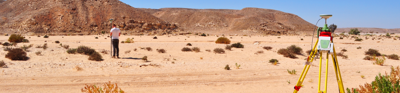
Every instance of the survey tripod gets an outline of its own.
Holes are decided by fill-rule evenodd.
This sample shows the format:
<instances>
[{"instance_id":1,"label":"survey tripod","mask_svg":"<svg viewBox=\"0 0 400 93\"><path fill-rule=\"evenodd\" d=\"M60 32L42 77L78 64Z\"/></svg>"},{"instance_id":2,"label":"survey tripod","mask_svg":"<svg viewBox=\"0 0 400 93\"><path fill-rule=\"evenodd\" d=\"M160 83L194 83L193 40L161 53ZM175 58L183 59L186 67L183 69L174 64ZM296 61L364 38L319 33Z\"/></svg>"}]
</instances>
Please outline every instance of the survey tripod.
<instances>
[{"instance_id":1,"label":"survey tripod","mask_svg":"<svg viewBox=\"0 0 400 93\"><path fill-rule=\"evenodd\" d=\"M307 61L299 79L296 85L295 87L294 85L294 92L292 93L297 93L300 89L309 69L311 65L311 63L316 55L319 55L320 62L319 63L319 69L318 88L318 93L327 93L328 75L328 71L329 55L331 55L333 61L333 65L335 70L336 77L338 84L339 92L341 93L345 93L338 62L337 57L330 30L327 25L327 19L333 15L326 14L320 15L320 16L325 19L325 23L324 27L319 27L317 31L318 35L317 34L318 38L314 46L311 51L310 55L308 56ZM326 59L325 82L324 91L321 91L321 79L322 63L322 59L323 53L326 53Z\"/></svg>"}]
</instances>

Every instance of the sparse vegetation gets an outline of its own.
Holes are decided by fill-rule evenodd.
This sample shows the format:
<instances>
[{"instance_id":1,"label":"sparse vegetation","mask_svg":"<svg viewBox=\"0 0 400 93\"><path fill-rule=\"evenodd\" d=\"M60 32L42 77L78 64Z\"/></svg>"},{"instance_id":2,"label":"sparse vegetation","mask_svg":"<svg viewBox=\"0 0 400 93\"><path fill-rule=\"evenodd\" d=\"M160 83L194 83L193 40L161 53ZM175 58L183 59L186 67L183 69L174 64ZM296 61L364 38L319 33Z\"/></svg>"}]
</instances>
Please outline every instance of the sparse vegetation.
<instances>
[{"instance_id":1,"label":"sparse vegetation","mask_svg":"<svg viewBox=\"0 0 400 93\"><path fill-rule=\"evenodd\" d=\"M55 41L56 44L57 42L57 44L61 42L59 41Z\"/></svg>"},{"instance_id":2,"label":"sparse vegetation","mask_svg":"<svg viewBox=\"0 0 400 93\"><path fill-rule=\"evenodd\" d=\"M128 38L123 42L126 43L134 43L133 39L129 38Z\"/></svg>"},{"instance_id":3,"label":"sparse vegetation","mask_svg":"<svg viewBox=\"0 0 400 93\"><path fill-rule=\"evenodd\" d=\"M70 48L69 47L69 45L59 45L66 49Z\"/></svg>"},{"instance_id":4,"label":"sparse vegetation","mask_svg":"<svg viewBox=\"0 0 400 93\"><path fill-rule=\"evenodd\" d=\"M181 49L181 51L186 52L191 52L193 50L191 48L185 47Z\"/></svg>"},{"instance_id":5,"label":"sparse vegetation","mask_svg":"<svg viewBox=\"0 0 400 93\"><path fill-rule=\"evenodd\" d=\"M46 38L50 38L49 37L48 35L46 35L42 37Z\"/></svg>"},{"instance_id":6,"label":"sparse vegetation","mask_svg":"<svg viewBox=\"0 0 400 93\"><path fill-rule=\"evenodd\" d=\"M75 54L77 50L78 49L73 48L72 49L68 49L67 52L69 54Z\"/></svg>"},{"instance_id":7,"label":"sparse vegetation","mask_svg":"<svg viewBox=\"0 0 400 93\"><path fill-rule=\"evenodd\" d=\"M399 59L398 55L394 54L392 54L387 56L389 57L387 58L395 60L399 60Z\"/></svg>"},{"instance_id":8,"label":"sparse vegetation","mask_svg":"<svg viewBox=\"0 0 400 93\"><path fill-rule=\"evenodd\" d=\"M196 52L200 52L200 48L197 47L193 47L192 50Z\"/></svg>"},{"instance_id":9,"label":"sparse vegetation","mask_svg":"<svg viewBox=\"0 0 400 93\"><path fill-rule=\"evenodd\" d=\"M293 53L300 55L302 55L302 48L298 47L294 45L292 45L288 47L287 50Z\"/></svg>"},{"instance_id":10,"label":"sparse vegetation","mask_svg":"<svg viewBox=\"0 0 400 93\"><path fill-rule=\"evenodd\" d=\"M227 50L231 50L232 47L228 45L226 45L225 49Z\"/></svg>"},{"instance_id":11,"label":"sparse vegetation","mask_svg":"<svg viewBox=\"0 0 400 93\"><path fill-rule=\"evenodd\" d=\"M148 60L147 56L144 56L143 58L142 56L142 60L146 62L148 61Z\"/></svg>"},{"instance_id":12,"label":"sparse vegetation","mask_svg":"<svg viewBox=\"0 0 400 93\"><path fill-rule=\"evenodd\" d=\"M360 30L359 32L358 28L353 28L355 29L351 29L349 33L351 35L359 35L360 34Z\"/></svg>"},{"instance_id":13,"label":"sparse vegetation","mask_svg":"<svg viewBox=\"0 0 400 93\"><path fill-rule=\"evenodd\" d=\"M91 47L83 46L79 46L76 51L76 52L81 54L90 55L95 52L97 52L95 50L90 48Z\"/></svg>"},{"instance_id":14,"label":"sparse vegetation","mask_svg":"<svg viewBox=\"0 0 400 93\"><path fill-rule=\"evenodd\" d=\"M278 54L280 54L284 56L285 57L293 58L297 58L293 53L286 49L279 49L278 52Z\"/></svg>"},{"instance_id":15,"label":"sparse vegetation","mask_svg":"<svg viewBox=\"0 0 400 93\"><path fill-rule=\"evenodd\" d=\"M364 55L375 56L381 56L381 53L377 52L379 51L374 49L370 49L364 53L366 54Z\"/></svg>"},{"instance_id":16,"label":"sparse vegetation","mask_svg":"<svg viewBox=\"0 0 400 93\"><path fill-rule=\"evenodd\" d=\"M399 85L400 77L400 69L398 65L395 69L392 65L390 74L382 75L380 74L375 77L375 81L373 81L370 83L363 84L365 85L363 87L361 84L359 88L353 88L351 89L347 88L347 93L399 93L400 89L400 83Z\"/></svg>"},{"instance_id":17,"label":"sparse vegetation","mask_svg":"<svg viewBox=\"0 0 400 93\"><path fill-rule=\"evenodd\" d=\"M93 52L95 53L90 54L88 59L90 60L97 61L102 61L103 60L101 55L97 52Z\"/></svg>"},{"instance_id":18,"label":"sparse vegetation","mask_svg":"<svg viewBox=\"0 0 400 93\"><path fill-rule=\"evenodd\" d=\"M5 62L3 61L4 60L0 61L0 68L2 68L6 66Z\"/></svg>"},{"instance_id":19,"label":"sparse vegetation","mask_svg":"<svg viewBox=\"0 0 400 93\"><path fill-rule=\"evenodd\" d=\"M356 38L355 41L362 41L364 39L358 38Z\"/></svg>"},{"instance_id":20,"label":"sparse vegetation","mask_svg":"<svg viewBox=\"0 0 400 93\"><path fill-rule=\"evenodd\" d=\"M276 59L271 59L270 58L269 63L271 63L280 62Z\"/></svg>"},{"instance_id":21,"label":"sparse vegetation","mask_svg":"<svg viewBox=\"0 0 400 93\"><path fill-rule=\"evenodd\" d=\"M38 51L34 53L37 55L40 56L42 55L41 52L42 51Z\"/></svg>"},{"instance_id":22,"label":"sparse vegetation","mask_svg":"<svg viewBox=\"0 0 400 93\"><path fill-rule=\"evenodd\" d=\"M157 49L157 52L161 53L165 53L167 52L163 49Z\"/></svg>"},{"instance_id":23,"label":"sparse vegetation","mask_svg":"<svg viewBox=\"0 0 400 93\"><path fill-rule=\"evenodd\" d=\"M27 55L25 51L22 51L24 50L20 48L17 48L13 49L9 51L8 52L5 57L10 59L13 60L28 60L28 59Z\"/></svg>"},{"instance_id":24,"label":"sparse vegetation","mask_svg":"<svg viewBox=\"0 0 400 93\"><path fill-rule=\"evenodd\" d=\"M191 43L187 43L186 46L192 46L192 44Z\"/></svg>"},{"instance_id":25,"label":"sparse vegetation","mask_svg":"<svg viewBox=\"0 0 400 93\"><path fill-rule=\"evenodd\" d=\"M9 46L12 45L8 42L5 42L1 45L5 46Z\"/></svg>"},{"instance_id":26,"label":"sparse vegetation","mask_svg":"<svg viewBox=\"0 0 400 93\"><path fill-rule=\"evenodd\" d=\"M294 69L290 71L288 68L287 71L290 75L296 75L296 70Z\"/></svg>"},{"instance_id":27,"label":"sparse vegetation","mask_svg":"<svg viewBox=\"0 0 400 93\"><path fill-rule=\"evenodd\" d=\"M357 47L357 49L361 49L363 47L358 46L360 47Z\"/></svg>"},{"instance_id":28,"label":"sparse vegetation","mask_svg":"<svg viewBox=\"0 0 400 93\"><path fill-rule=\"evenodd\" d=\"M109 81L108 83L103 84L103 87L101 87L94 85L89 85L85 84L85 87L81 89L81 92L88 93L126 93L119 87L118 87L117 83L113 84Z\"/></svg>"},{"instance_id":29,"label":"sparse vegetation","mask_svg":"<svg viewBox=\"0 0 400 93\"><path fill-rule=\"evenodd\" d=\"M385 60L385 57L380 58L378 57L377 57L375 62L373 63L376 65L378 65L383 66L385 62L386 58Z\"/></svg>"},{"instance_id":30,"label":"sparse vegetation","mask_svg":"<svg viewBox=\"0 0 400 93\"><path fill-rule=\"evenodd\" d=\"M204 32L203 34L199 35L202 36L206 37L207 36Z\"/></svg>"},{"instance_id":31,"label":"sparse vegetation","mask_svg":"<svg viewBox=\"0 0 400 93\"><path fill-rule=\"evenodd\" d=\"M219 37L215 42L215 43L220 44L230 44L231 41L227 38L225 37Z\"/></svg>"},{"instance_id":32,"label":"sparse vegetation","mask_svg":"<svg viewBox=\"0 0 400 93\"><path fill-rule=\"evenodd\" d=\"M23 41L24 37L18 34L19 35L15 34L13 34L9 37L8 41L11 42L19 43Z\"/></svg>"},{"instance_id":33,"label":"sparse vegetation","mask_svg":"<svg viewBox=\"0 0 400 93\"><path fill-rule=\"evenodd\" d=\"M230 70L230 68L228 64L223 68L226 70Z\"/></svg>"},{"instance_id":34,"label":"sparse vegetation","mask_svg":"<svg viewBox=\"0 0 400 93\"><path fill-rule=\"evenodd\" d=\"M152 51L152 48L150 47L146 47L147 52L148 51Z\"/></svg>"},{"instance_id":35,"label":"sparse vegetation","mask_svg":"<svg viewBox=\"0 0 400 93\"><path fill-rule=\"evenodd\" d=\"M270 46L264 46L263 49L270 50L273 48Z\"/></svg>"},{"instance_id":36,"label":"sparse vegetation","mask_svg":"<svg viewBox=\"0 0 400 93\"><path fill-rule=\"evenodd\" d=\"M221 48L215 48L214 51L214 53L223 54L226 52Z\"/></svg>"},{"instance_id":37,"label":"sparse vegetation","mask_svg":"<svg viewBox=\"0 0 400 93\"><path fill-rule=\"evenodd\" d=\"M231 47L240 48L244 48L244 45L239 42L238 43L232 44Z\"/></svg>"},{"instance_id":38,"label":"sparse vegetation","mask_svg":"<svg viewBox=\"0 0 400 93\"><path fill-rule=\"evenodd\" d=\"M47 48L47 43L46 43L42 46L39 45L35 48L43 48L45 51L48 47Z\"/></svg>"},{"instance_id":39,"label":"sparse vegetation","mask_svg":"<svg viewBox=\"0 0 400 93\"><path fill-rule=\"evenodd\" d=\"M9 51L13 49L12 47L3 47L4 52L5 51Z\"/></svg>"},{"instance_id":40,"label":"sparse vegetation","mask_svg":"<svg viewBox=\"0 0 400 93\"><path fill-rule=\"evenodd\" d=\"M80 46L76 49L68 49L67 52L69 54L81 53L80 54L88 55L90 57L87 59L91 60L96 61L101 61L103 60L101 55L93 49L89 47L85 46Z\"/></svg>"},{"instance_id":41,"label":"sparse vegetation","mask_svg":"<svg viewBox=\"0 0 400 93\"><path fill-rule=\"evenodd\" d=\"M24 45L20 48L23 49L24 51L28 51L26 50L30 48L34 45L32 44L28 46L26 45Z\"/></svg>"},{"instance_id":42,"label":"sparse vegetation","mask_svg":"<svg viewBox=\"0 0 400 93\"><path fill-rule=\"evenodd\" d=\"M240 69L240 67L241 65L237 63L235 64L236 68L236 69Z\"/></svg>"}]
</instances>

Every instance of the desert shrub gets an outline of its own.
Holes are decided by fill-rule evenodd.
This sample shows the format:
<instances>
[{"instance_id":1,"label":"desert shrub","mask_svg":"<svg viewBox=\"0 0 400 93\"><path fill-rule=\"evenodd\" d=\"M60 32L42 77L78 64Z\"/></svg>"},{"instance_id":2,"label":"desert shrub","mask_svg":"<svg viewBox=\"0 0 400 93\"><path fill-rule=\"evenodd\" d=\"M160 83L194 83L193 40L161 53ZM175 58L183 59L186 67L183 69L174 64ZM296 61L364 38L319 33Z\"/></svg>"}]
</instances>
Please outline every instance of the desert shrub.
<instances>
[{"instance_id":1,"label":"desert shrub","mask_svg":"<svg viewBox=\"0 0 400 93\"><path fill-rule=\"evenodd\" d=\"M72 49L68 49L67 52L69 54L75 54L77 51L77 49L73 48Z\"/></svg>"},{"instance_id":2,"label":"desert shrub","mask_svg":"<svg viewBox=\"0 0 400 93\"><path fill-rule=\"evenodd\" d=\"M192 46L192 44L191 43L187 43L186 46Z\"/></svg>"},{"instance_id":3,"label":"desert shrub","mask_svg":"<svg viewBox=\"0 0 400 93\"><path fill-rule=\"evenodd\" d=\"M181 51L186 52L191 52L193 50L191 48L185 47L181 49Z\"/></svg>"},{"instance_id":4,"label":"desert shrub","mask_svg":"<svg viewBox=\"0 0 400 93\"><path fill-rule=\"evenodd\" d=\"M48 35L46 35L42 37L46 38L50 38L49 37Z\"/></svg>"},{"instance_id":5,"label":"desert shrub","mask_svg":"<svg viewBox=\"0 0 400 93\"><path fill-rule=\"evenodd\" d=\"M90 48L91 47L83 46L79 46L76 51L78 53L88 55L92 55L90 54L97 52L95 50Z\"/></svg>"},{"instance_id":6,"label":"desert shrub","mask_svg":"<svg viewBox=\"0 0 400 93\"><path fill-rule=\"evenodd\" d=\"M43 54L41 54L42 52L41 51L38 51L34 53L39 56Z\"/></svg>"},{"instance_id":7,"label":"desert shrub","mask_svg":"<svg viewBox=\"0 0 400 93\"><path fill-rule=\"evenodd\" d=\"M163 49L158 49L156 50L160 53L164 53L167 52Z\"/></svg>"},{"instance_id":8,"label":"desert shrub","mask_svg":"<svg viewBox=\"0 0 400 93\"><path fill-rule=\"evenodd\" d=\"M390 59L396 60L400 60L399 59L398 55L394 54L390 55L387 57Z\"/></svg>"},{"instance_id":9,"label":"desert shrub","mask_svg":"<svg viewBox=\"0 0 400 93\"><path fill-rule=\"evenodd\" d=\"M215 48L214 51L214 53L222 54L226 52L221 48Z\"/></svg>"},{"instance_id":10,"label":"desert shrub","mask_svg":"<svg viewBox=\"0 0 400 93\"><path fill-rule=\"evenodd\" d=\"M284 56L285 57L293 58L297 58L292 52L287 49L279 49L278 52L278 54L280 54Z\"/></svg>"},{"instance_id":11,"label":"desert shrub","mask_svg":"<svg viewBox=\"0 0 400 93\"><path fill-rule=\"evenodd\" d=\"M366 60L370 60L374 59L374 58L370 56L367 56L362 59Z\"/></svg>"},{"instance_id":12,"label":"desert shrub","mask_svg":"<svg viewBox=\"0 0 400 93\"><path fill-rule=\"evenodd\" d=\"M296 74L296 70L294 69L290 71L291 70L287 69L287 72L292 75L295 75Z\"/></svg>"},{"instance_id":13,"label":"desert shrub","mask_svg":"<svg viewBox=\"0 0 400 93\"><path fill-rule=\"evenodd\" d=\"M349 33L351 35L356 35L360 34L360 30L359 32L358 28L353 28L355 29L351 29Z\"/></svg>"},{"instance_id":14,"label":"desert shrub","mask_svg":"<svg viewBox=\"0 0 400 93\"><path fill-rule=\"evenodd\" d=\"M230 44L231 41L227 38L225 37L219 37L215 42L215 43L220 44Z\"/></svg>"},{"instance_id":15,"label":"desert shrub","mask_svg":"<svg viewBox=\"0 0 400 93\"><path fill-rule=\"evenodd\" d=\"M121 41L121 43L125 43L125 41Z\"/></svg>"},{"instance_id":16,"label":"desert shrub","mask_svg":"<svg viewBox=\"0 0 400 93\"><path fill-rule=\"evenodd\" d=\"M271 63L280 62L276 59L271 59L270 58L269 63Z\"/></svg>"},{"instance_id":17,"label":"desert shrub","mask_svg":"<svg viewBox=\"0 0 400 93\"><path fill-rule=\"evenodd\" d=\"M94 53L90 54L88 59L90 60L97 61L102 61L103 60L101 55L97 52L92 52Z\"/></svg>"},{"instance_id":18,"label":"desert shrub","mask_svg":"<svg viewBox=\"0 0 400 93\"><path fill-rule=\"evenodd\" d=\"M236 68L239 69L240 69L240 67L241 65L237 63L235 63Z\"/></svg>"},{"instance_id":19,"label":"desert shrub","mask_svg":"<svg viewBox=\"0 0 400 93\"><path fill-rule=\"evenodd\" d=\"M206 37L207 36L204 32L203 34L199 35L202 36Z\"/></svg>"},{"instance_id":20,"label":"desert shrub","mask_svg":"<svg viewBox=\"0 0 400 93\"><path fill-rule=\"evenodd\" d=\"M85 84L85 87L81 89L81 92L88 93L126 93L116 84L117 83L113 84L109 81L108 83L103 84L103 87L98 86L94 85L89 85Z\"/></svg>"},{"instance_id":21,"label":"desert shrub","mask_svg":"<svg viewBox=\"0 0 400 93\"><path fill-rule=\"evenodd\" d=\"M1 68L7 65L5 63L2 59L2 61L0 61L0 68Z\"/></svg>"},{"instance_id":22,"label":"desert shrub","mask_svg":"<svg viewBox=\"0 0 400 93\"><path fill-rule=\"evenodd\" d=\"M36 48L40 48L47 49L48 48L46 43L42 46L38 45Z\"/></svg>"},{"instance_id":23,"label":"desert shrub","mask_svg":"<svg viewBox=\"0 0 400 93\"><path fill-rule=\"evenodd\" d=\"M231 50L232 47L228 45L226 45L225 49L227 50Z\"/></svg>"},{"instance_id":24,"label":"desert shrub","mask_svg":"<svg viewBox=\"0 0 400 93\"><path fill-rule=\"evenodd\" d=\"M273 48L270 46L264 46L263 49L270 50Z\"/></svg>"},{"instance_id":25,"label":"desert shrub","mask_svg":"<svg viewBox=\"0 0 400 93\"><path fill-rule=\"evenodd\" d=\"M98 37L95 37L95 39L98 39Z\"/></svg>"},{"instance_id":26,"label":"desert shrub","mask_svg":"<svg viewBox=\"0 0 400 93\"><path fill-rule=\"evenodd\" d=\"M24 51L28 51L26 50L30 48L34 45L28 45L30 46L24 45L20 48L23 49Z\"/></svg>"},{"instance_id":27,"label":"desert shrub","mask_svg":"<svg viewBox=\"0 0 400 93\"><path fill-rule=\"evenodd\" d=\"M23 39L22 42L27 43L29 43L29 40L27 39Z\"/></svg>"},{"instance_id":28,"label":"desert shrub","mask_svg":"<svg viewBox=\"0 0 400 93\"><path fill-rule=\"evenodd\" d=\"M364 39L358 38L356 39L354 40L356 41L362 41Z\"/></svg>"},{"instance_id":29,"label":"desert shrub","mask_svg":"<svg viewBox=\"0 0 400 93\"><path fill-rule=\"evenodd\" d=\"M154 39L159 39L156 37L156 36L152 38Z\"/></svg>"},{"instance_id":30,"label":"desert shrub","mask_svg":"<svg viewBox=\"0 0 400 93\"><path fill-rule=\"evenodd\" d=\"M230 69L229 65L227 65L223 68L226 70L230 70Z\"/></svg>"},{"instance_id":31,"label":"desert shrub","mask_svg":"<svg viewBox=\"0 0 400 93\"><path fill-rule=\"evenodd\" d=\"M400 74L400 69L399 67L395 68L392 65L390 74L382 75L380 74L375 77L375 80L370 83L363 84L365 85L363 87L361 84L359 88L352 88L352 90L351 91L348 87L346 90L347 90L347 93L398 93L400 90L399 78Z\"/></svg>"},{"instance_id":32,"label":"desert shrub","mask_svg":"<svg viewBox=\"0 0 400 93\"><path fill-rule=\"evenodd\" d=\"M377 52L379 51L374 49L370 49L364 53L367 55L374 56L381 56L381 53Z\"/></svg>"},{"instance_id":33,"label":"desert shrub","mask_svg":"<svg viewBox=\"0 0 400 93\"><path fill-rule=\"evenodd\" d=\"M193 47L192 50L196 52L200 52L200 48L197 47Z\"/></svg>"},{"instance_id":34,"label":"desert shrub","mask_svg":"<svg viewBox=\"0 0 400 93\"><path fill-rule=\"evenodd\" d=\"M341 52L347 52L347 50L346 49L342 49Z\"/></svg>"},{"instance_id":35,"label":"desert shrub","mask_svg":"<svg viewBox=\"0 0 400 93\"><path fill-rule=\"evenodd\" d=\"M147 56L143 56L145 57L142 57L142 60L147 62L148 61Z\"/></svg>"},{"instance_id":36,"label":"desert shrub","mask_svg":"<svg viewBox=\"0 0 400 93\"><path fill-rule=\"evenodd\" d=\"M288 47L287 50L293 53L301 55L302 54L301 51L302 53L302 48L298 47L294 45L292 45Z\"/></svg>"},{"instance_id":37,"label":"desert shrub","mask_svg":"<svg viewBox=\"0 0 400 93\"><path fill-rule=\"evenodd\" d=\"M384 64L386 59L384 58L386 57L383 57L381 58L377 57L374 63L376 65L378 65L383 66Z\"/></svg>"},{"instance_id":38,"label":"desert shrub","mask_svg":"<svg viewBox=\"0 0 400 93\"><path fill-rule=\"evenodd\" d=\"M63 48L68 49L69 47L69 45L61 45Z\"/></svg>"},{"instance_id":39,"label":"desert shrub","mask_svg":"<svg viewBox=\"0 0 400 93\"><path fill-rule=\"evenodd\" d=\"M5 42L1 45L6 46L10 46L10 43L9 42Z\"/></svg>"},{"instance_id":40,"label":"desert shrub","mask_svg":"<svg viewBox=\"0 0 400 93\"><path fill-rule=\"evenodd\" d=\"M4 52L5 51L9 51L13 49L12 47L3 47Z\"/></svg>"},{"instance_id":41,"label":"desert shrub","mask_svg":"<svg viewBox=\"0 0 400 93\"><path fill-rule=\"evenodd\" d=\"M124 43L134 43L133 39L127 38L125 42L124 40Z\"/></svg>"},{"instance_id":42,"label":"desert shrub","mask_svg":"<svg viewBox=\"0 0 400 93\"><path fill-rule=\"evenodd\" d=\"M146 47L147 52L148 51L152 51L152 48L150 47Z\"/></svg>"},{"instance_id":43,"label":"desert shrub","mask_svg":"<svg viewBox=\"0 0 400 93\"><path fill-rule=\"evenodd\" d=\"M343 39L343 37L338 38L341 39Z\"/></svg>"},{"instance_id":44,"label":"desert shrub","mask_svg":"<svg viewBox=\"0 0 400 93\"><path fill-rule=\"evenodd\" d=\"M357 47L357 49L361 49L363 47L358 46L360 47Z\"/></svg>"},{"instance_id":45,"label":"desert shrub","mask_svg":"<svg viewBox=\"0 0 400 93\"><path fill-rule=\"evenodd\" d=\"M57 44L61 42L59 41L55 41L56 44L57 42Z\"/></svg>"},{"instance_id":46,"label":"desert shrub","mask_svg":"<svg viewBox=\"0 0 400 93\"><path fill-rule=\"evenodd\" d=\"M13 49L9 51L8 52L5 57L10 59L13 60L28 60L28 58L26 52L19 48L14 48L16 49Z\"/></svg>"},{"instance_id":47,"label":"desert shrub","mask_svg":"<svg viewBox=\"0 0 400 93\"><path fill-rule=\"evenodd\" d=\"M9 37L8 41L11 42L13 42L18 43L23 41L24 37L20 35L14 34L13 34Z\"/></svg>"},{"instance_id":48,"label":"desert shrub","mask_svg":"<svg viewBox=\"0 0 400 93\"><path fill-rule=\"evenodd\" d=\"M231 47L240 48L244 48L244 45L239 42L238 43L232 44Z\"/></svg>"}]
</instances>

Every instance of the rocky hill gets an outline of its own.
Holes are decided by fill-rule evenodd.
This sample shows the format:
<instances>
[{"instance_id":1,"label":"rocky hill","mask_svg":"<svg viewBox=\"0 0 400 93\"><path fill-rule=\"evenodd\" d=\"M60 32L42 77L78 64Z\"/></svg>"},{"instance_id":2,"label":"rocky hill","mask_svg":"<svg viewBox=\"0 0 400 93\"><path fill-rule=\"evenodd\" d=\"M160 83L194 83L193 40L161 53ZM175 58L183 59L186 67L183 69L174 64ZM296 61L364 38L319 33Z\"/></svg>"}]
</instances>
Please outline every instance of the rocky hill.
<instances>
[{"instance_id":1,"label":"rocky hill","mask_svg":"<svg viewBox=\"0 0 400 93\"><path fill-rule=\"evenodd\" d=\"M182 28L188 31L207 31L210 33L214 32L218 33L236 33L234 32L243 33L252 33L275 34L285 34L292 31L313 31L314 25L304 20L298 16L293 14L283 12L275 10L268 9L252 8L245 8L241 10L215 9L196 9L174 8L164 8L160 9L141 9L159 18L169 22L178 24Z\"/></svg>"},{"instance_id":2,"label":"rocky hill","mask_svg":"<svg viewBox=\"0 0 400 93\"><path fill-rule=\"evenodd\" d=\"M0 33L11 33L46 34L98 34L102 31L108 31L111 27L110 19L114 19L114 23L118 24L122 28L131 32L144 33L154 32L169 33L178 29L176 25L167 22L139 9L134 8L117 0L8 0L0 4Z\"/></svg>"}]
</instances>

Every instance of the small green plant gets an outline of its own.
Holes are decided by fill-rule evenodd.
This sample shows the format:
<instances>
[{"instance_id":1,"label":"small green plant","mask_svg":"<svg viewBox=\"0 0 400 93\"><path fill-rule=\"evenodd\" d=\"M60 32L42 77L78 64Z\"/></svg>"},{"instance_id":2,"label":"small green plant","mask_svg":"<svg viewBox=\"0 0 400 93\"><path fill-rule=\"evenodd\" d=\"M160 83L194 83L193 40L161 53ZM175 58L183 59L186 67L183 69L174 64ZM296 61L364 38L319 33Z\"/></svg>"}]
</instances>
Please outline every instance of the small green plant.
<instances>
[{"instance_id":1,"label":"small green plant","mask_svg":"<svg viewBox=\"0 0 400 93\"><path fill-rule=\"evenodd\" d=\"M291 70L287 69L287 72L292 75L295 75L296 74L296 70L294 69L290 71Z\"/></svg>"},{"instance_id":2,"label":"small green plant","mask_svg":"<svg viewBox=\"0 0 400 93\"><path fill-rule=\"evenodd\" d=\"M226 70L230 70L230 68L228 64L227 64L224 69Z\"/></svg>"},{"instance_id":3,"label":"small green plant","mask_svg":"<svg viewBox=\"0 0 400 93\"><path fill-rule=\"evenodd\" d=\"M363 75L360 76L362 77L360 78L365 79L365 76Z\"/></svg>"},{"instance_id":4,"label":"small green plant","mask_svg":"<svg viewBox=\"0 0 400 93\"><path fill-rule=\"evenodd\" d=\"M269 63L271 63L280 62L276 59L271 59L270 58Z\"/></svg>"},{"instance_id":5,"label":"small green plant","mask_svg":"<svg viewBox=\"0 0 400 93\"><path fill-rule=\"evenodd\" d=\"M231 41L227 38L225 37L219 37L215 42L215 43L220 44L230 44Z\"/></svg>"},{"instance_id":6,"label":"small green plant","mask_svg":"<svg viewBox=\"0 0 400 93\"><path fill-rule=\"evenodd\" d=\"M101 31L102 34L105 34L107 32L105 31Z\"/></svg>"},{"instance_id":7,"label":"small green plant","mask_svg":"<svg viewBox=\"0 0 400 93\"><path fill-rule=\"evenodd\" d=\"M358 38L356 39L354 40L356 41L362 41L364 39Z\"/></svg>"},{"instance_id":8,"label":"small green plant","mask_svg":"<svg viewBox=\"0 0 400 93\"><path fill-rule=\"evenodd\" d=\"M386 57L381 57L383 58L376 58L376 61L373 63L376 65L384 66L382 65L384 65L386 59L384 58Z\"/></svg>"},{"instance_id":9,"label":"small green plant","mask_svg":"<svg viewBox=\"0 0 400 93\"><path fill-rule=\"evenodd\" d=\"M240 67L241 65L236 63L235 66L236 64L236 69L240 69Z\"/></svg>"},{"instance_id":10,"label":"small green plant","mask_svg":"<svg viewBox=\"0 0 400 93\"><path fill-rule=\"evenodd\" d=\"M191 52L193 50L191 48L185 47L181 49L181 51L186 52Z\"/></svg>"},{"instance_id":11,"label":"small green plant","mask_svg":"<svg viewBox=\"0 0 400 93\"><path fill-rule=\"evenodd\" d=\"M244 45L239 42L238 43L232 44L231 47L240 48L244 48Z\"/></svg>"},{"instance_id":12,"label":"small green plant","mask_svg":"<svg viewBox=\"0 0 400 93\"><path fill-rule=\"evenodd\" d=\"M287 79L287 83L290 84L291 84L289 79L288 81Z\"/></svg>"},{"instance_id":13,"label":"small green plant","mask_svg":"<svg viewBox=\"0 0 400 93\"><path fill-rule=\"evenodd\" d=\"M360 30L359 32L358 28L353 28L355 29L351 29L349 33L351 35L359 35L360 34Z\"/></svg>"},{"instance_id":14,"label":"small green plant","mask_svg":"<svg viewBox=\"0 0 400 93\"><path fill-rule=\"evenodd\" d=\"M133 39L127 38L125 42L124 40L124 43L134 43Z\"/></svg>"},{"instance_id":15,"label":"small green plant","mask_svg":"<svg viewBox=\"0 0 400 93\"><path fill-rule=\"evenodd\" d=\"M214 51L214 53L223 54L226 52L221 48L216 48L212 51Z\"/></svg>"}]
</instances>

